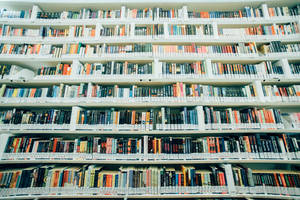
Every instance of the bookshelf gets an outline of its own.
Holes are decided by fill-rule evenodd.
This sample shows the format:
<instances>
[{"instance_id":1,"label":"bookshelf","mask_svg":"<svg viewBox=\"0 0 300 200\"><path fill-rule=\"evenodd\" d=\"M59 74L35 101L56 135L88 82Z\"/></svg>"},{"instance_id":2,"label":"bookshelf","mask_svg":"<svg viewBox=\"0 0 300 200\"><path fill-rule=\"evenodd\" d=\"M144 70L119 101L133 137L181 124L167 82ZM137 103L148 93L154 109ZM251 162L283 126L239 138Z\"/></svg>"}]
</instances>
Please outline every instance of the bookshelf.
<instances>
[{"instance_id":1,"label":"bookshelf","mask_svg":"<svg viewBox=\"0 0 300 200\"><path fill-rule=\"evenodd\" d=\"M215 199L251 199L300 199L300 193L300 139L300 4L295 0L207 1L152 0L148 2L113 0L109 2L92 0L81 1L7 0L0 2L0 133L0 199L7 199L99 199Z\"/></svg>"}]
</instances>

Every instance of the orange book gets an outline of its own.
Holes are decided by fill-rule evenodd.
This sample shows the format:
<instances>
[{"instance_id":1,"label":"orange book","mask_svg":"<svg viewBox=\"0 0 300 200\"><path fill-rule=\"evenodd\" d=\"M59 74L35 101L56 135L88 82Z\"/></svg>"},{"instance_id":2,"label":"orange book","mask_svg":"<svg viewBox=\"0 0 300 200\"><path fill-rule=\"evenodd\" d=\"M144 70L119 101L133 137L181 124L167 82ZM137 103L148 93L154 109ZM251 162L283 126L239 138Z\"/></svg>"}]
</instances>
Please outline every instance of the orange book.
<instances>
[{"instance_id":1,"label":"orange book","mask_svg":"<svg viewBox=\"0 0 300 200\"><path fill-rule=\"evenodd\" d=\"M29 141L25 152L28 153L29 152L32 141L32 138L29 138ZM1 179L0 178L0 180L1 180Z\"/></svg>"},{"instance_id":2,"label":"orange book","mask_svg":"<svg viewBox=\"0 0 300 200\"><path fill-rule=\"evenodd\" d=\"M16 153L18 144L20 140L20 138L15 138L14 141L13 145L14 151L13 153Z\"/></svg>"},{"instance_id":3,"label":"orange book","mask_svg":"<svg viewBox=\"0 0 300 200\"><path fill-rule=\"evenodd\" d=\"M182 186L187 186L187 171L185 167L183 165L182 168L183 174L183 178L184 182L183 180L184 185Z\"/></svg>"},{"instance_id":4,"label":"orange book","mask_svg":"<svg viewBox=\"0 0 300 200\"><path fill-rule=\"evenodd\" d=\"M177 85L175 84L173 84L173 96L175 97L179 96L177 94Z\"/></svg>"},{"instance_id":5,"label":"orange book","mask_svg":"<svg viewBox=\"0 0 300 200\"><path fill-rule=\"evenodd\" d=\"M246 147L247 147L246 151L249 153L251 153L251 150L249 138L248 136L243 136L243 138L246 143Z\"/></svg>"},{"instance_id":6,"label":"orange book","mask_svg":"<svg viewBox=\"0 0 300 200\"><path fill-rule=\"evenodd\" d=\"M132 115L131 124L135 124L136 112L134 109L132 112Z\"/></svg>"},{"instance_id":7,"label":"orange book","mask_svg":"<svg viewBox=\"0 0 300 200\"><path fill-rule=\"evenodd\" d=\"M285 182L284 174L282 173L280 173L280 177L283 185L283 187L287 187L286 180Z\"/></svg>"},{"instance_id":8,"label":"orange book","mask_svg":"<svg viewBox=\"0 0 300 200\"><path fill-rule=\"evenodd\" d=\"M30 97L34 97L36 90L36 88L32 88L31 90Z\"/></svg>"},{"instance_id":9,"label":"orange book","mask_svg":"<svg viewBox=\"0 0 300 200\"><path fill-rule=\"evenodd\" d=\"M41 44L38 44L36 50L36 54L39 54L40 52Z\"/></svg>"},{"instance_id":10,"label":"orange book","mask_svg":"<svg viewBox=\"0 0 300 200\"><path fill-rule=\"evenodd\" d=\"M95 37L95 29L92 29L91 32L91 37Z\"/></svg>"},{"instance_id":11,"label":"orange book","mask_svg":"<svg viewBox=\"0 0 300 200\"><path fill-rule=\"evenodd\" d=\"M208 153L213 153L211 151L210 138L211 137L206 137L208 149Z\"/></svg>"},{"instance_id":12,"label":"orange book","mask_svg":"<svg viewBox=\"0 0 300 200\"><path fill-rule=\"evenodd\" d=\"M220 153L220 149L219 138L217 136L216 141L216 146L217 144L216 148L217 152L215 153ZM227 113L227 112L226 111L226 113Z\"/></svg>"},{"instance_id":13,"label":"orange book","mask_svg":"<svg viewBox=\"0 0 300 200\"><path fill-rule=\"evenodd\" d=\"M72 69L70 65L67 65L67 75L71 75L71 73Z\"/></svg>"},{"instance_id":14,"label":"orange book","mask_svg":"<svg viewBox=\"0 0 300 200\"><path fill-rule=\"evenodd\" d=\"M12 44L9 50L9 54L11 54L14 47L14 44Z\"/></svg>"},{"instance_id":15,"label":"orange book","mask_svg":"<svg viewBox=\"0 0 300 200\"><path fill-rule=\"evenodd\" d=\"M58 139L56 138L54 138L53 144L53 148L52 152L56 152L57 144Z\"/></svg>"},{"instance_id":16,"label":"orange book","mask_svg":"<svg viewBox=\"0 0 300 200\"><path fill-rule=\"evenodd\" d=\"M154 154L158 153L157 152L157 143L156 145L157 141L156 143L157 139L155 139L153 140Z\"/></svg>"},{"instance_id":17,"label":"orange book","mask_svg":"<svg viewBox=\"0 0 300 200\"><path fill-rule=\"evenodd\" d=\"M9 188L13 188L13 186L16 182L16 178L17 174L16 172L13 172L13 174L11 178L10 185L9 183Z\"/></svg>"},{"instance_id":18,"label":"orange book","mask_svg":"<svg viewBox=\"0 0 300 200\"><path fill-rule=\"evenodd\" d=\"M128 140L128 153L132 152L131 151L131 140Z\"/></svg>"},{"instance_id":19,"label":"orange book","mask_svg":"<svg viewBox=\"0 0 300 200\"><path fill-rule=\"evenodd\" d=\"M68 179L69 171L67 170L63 172L63 175L62 188L67 181L68 183Z\"/></svg>"},{"instance_id":20,"label":"orange book","mask_svg":"<svg viewBox=\"0 0 300 200\"><path fill-rule=\"evenodd\" d=\"M243 11L239 10L239 17L242 18L243 18L242 12Z\"/></svg>"},{"instance_id":21,"label":"orange book","mask_svg":"<svg viewBox=\"0 0 300 200\"><path fill-rule=\"evenodd\" d=\"M287 143L286 134L282 134L282 136L284 144L286 151L287 152L289 152L289 149L286 147L288 147Z\"/></svg>"},{"instance_id":22,"label":"orange book","mask_svg":"<svg viewBox=\"0 0 300 200\"><path fill-rule=\"evenodd\" d=\"M278 174L274 173L275 183L276 181L276 186L280 186L277 175Z\"/></svg>"},{"instance_id":23,"label":"orange book","mask_svg":"<svg viewBox=\"0 0 300 200\"><path fill-rule=\"evenodd\" d=\"M117 111L115 111L115 115L114 124L118 124L118 120L119 112Z\"/></svg>"},{"instance_id":24,"label":"orange book","mask_svg":"<svg viewBox=\"0 0 300 200\"><path fill-rule=\"evenodd\" d=\"M54 179L52 187L57 187L58 185L59 174L59 170L58 170L54 172Z\"/></svg>"},{"instance_id":25,"label":"orange book","mask_svg":"<svg viewBox=\"0 0 300 200\"><path fill-rule=\"evenodd\" d=\"M238 111L236 110L233 111L234 113L236 125L237 124L239 123L238 116Z\"/></svg>"}]
</instances>

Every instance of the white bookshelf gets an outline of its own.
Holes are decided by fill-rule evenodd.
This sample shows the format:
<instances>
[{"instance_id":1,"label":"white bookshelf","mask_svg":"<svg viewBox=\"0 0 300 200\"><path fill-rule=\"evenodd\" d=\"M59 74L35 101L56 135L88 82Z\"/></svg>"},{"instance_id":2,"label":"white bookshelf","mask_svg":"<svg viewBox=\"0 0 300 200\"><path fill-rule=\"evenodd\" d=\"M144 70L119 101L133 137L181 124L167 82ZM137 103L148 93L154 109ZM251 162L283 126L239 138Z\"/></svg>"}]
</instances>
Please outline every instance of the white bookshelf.
<instances>
[{"instance_id":1,"label":"white bookshelf","mask_svg":"<svg viewBox=\"0 0 300 200\"><path fill-rule=\"evenodd\" d=\"M95 27L95 36L74 37L71 35L64 37L23 36L0 36L1 43L10 44L22 44L63 45L80 43L93 45L98 44L103 45L99 53L91 55L67 54L58 55L48 54L0 54L0 63L14 64L36 72L41 65L54 66L59 63L72 64L72 75L37 75L32 78L17 79L10 78L0 79L0 85L23 87L47 87L52 85L88 83L88 97L66 98L20 98L0 97L0 109L20 108L33 109L66 108L72 111L70 124L0 124L0 166L11 168L22 165L49 165L62 164L75 165L94 164L112 166L130 165L134 166L179 165L216 165L224 170L226 174L227 186L180 187L176 186L164 187L126 188L105 187L99 188L82 187L0 188L0 199L46 199L89 198L152 199L211 198L276 199L300 199L300 188L263 186L247 187L234 186L232 167L239 164L261 168L265 165L275 168L279 166L289 169L300 164L300 152L276 153L247 153L243 152L227 153L155 154L148 153L126 154L66 153L3 153L9 136L38 135L72 137L101 135L106 136L121 137L129 135L139 137L148 135L181 137L262 134L289 134L299 138L300 123L288 128L282 123L224 124L205 124L203 106L218 108L274 108L300 112L300 97L286 97L274 98L264 96L262 89L264 85L295 85L300 83L300 74L292 74L290 62L300 63L300 51L262 54L258 53L168 53L156 52L106 53L104 49L108 45L147 43L155 45L186 45L195 44L200 46L229 45L254 42L258 47L276 40L286 44L300 42L300 32L286 35L219 35L219 28L242 28L261 25L271 25L296 23L300 31L300 16L270 16L268 8L280 6L294 6L300 3L295 0L216 0L212 2L208 0L188 0L183 2L179 0L153 0L149 1L127 0L112 0L108 2L103 0L51 0L2 0L0 6L12 10L32 10L30 18L0 18L0 25L22 28L39 29L46 26L70 30L74 26ZM123 98L119 97L105 98L91 97L92 84L116 85L131 86L131 85L152 86L172 84L177 82L204 84L219 86L255 85L258 92L256 97L151 97ZM156 130L151 125L77 124L78 111L91 109L108 108L148 109L166 107L179 108L184 106L195 107L197 115L197 124L185 124L177 125L156 123ZM75 69L86 63L104 63L110 61L123 61L152 63L152 74L116 75L86 75L76 74ZM83 8L122 10L120 18L100 19L37 19L38 11L60 12L67 10L77 11ZM256 74L228 74L218 75L213 73L212 63L229 63L254 64L261 69L263 61L271 61L282 66L284 74L269 74L261 70ZM262 9L263 17L223 18L188 18L188 11L195 11L235 10L242 9L246 6ZM205 63L205 74L162 74L162 62L188 62L201 61ZM179 9L178 18L160 18L158 14L152 18L131 18L126 9L156 7ZM211 25L213 33L209 35L171 35L168 25ZM160 23L164 28L163 34L152 36L135 36L135 27L151 25ZM114 27L118 25L127 25L130 29L128 36L100 36L100 29L104 26ZM162 120L166 116L162 111Z\"/></svg>"}]
</instances>

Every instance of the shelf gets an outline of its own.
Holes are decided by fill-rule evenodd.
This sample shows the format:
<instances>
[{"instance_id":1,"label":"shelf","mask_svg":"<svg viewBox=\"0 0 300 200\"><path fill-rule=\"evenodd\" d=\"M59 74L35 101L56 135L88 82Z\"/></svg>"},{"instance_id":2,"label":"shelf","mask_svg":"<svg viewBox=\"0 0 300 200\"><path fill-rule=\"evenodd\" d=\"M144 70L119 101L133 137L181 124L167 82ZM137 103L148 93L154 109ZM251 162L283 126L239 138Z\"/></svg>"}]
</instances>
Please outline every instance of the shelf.
<instances>
[{"instance_id":1,"label":"shelf","mask_svg":"<svg viewBox=\"0 0 300 200\"><path fill-rule=\"evenodd\" d=\"M68 84L92 83L113 84L128 85L132 84L143 85L156 85L171 84L179 82L188 83L210 84L215 85L221 85L226 84L237 85L253 83L255 80L262 81L262 84L295 84L300 83L300 74L294 78L283 78L279 75L275 76L266 76L264 77L256 75L242 75L214 76L211 78L205 75L167 75L143 74L139 74L135 75L72 75L68 76L60 75L53 75L37 76L33 79L27 80L14 80L4 79L0 80L0 84L30 86L44 86L63 83Z\"/></svg>"},{"instance_id":2,"label":"shelf","mask_svg":"<svg viewBox=\"0 0 300 200\"><path fill-rule=\"evenodd\" d=\"M161 24L165 23L180 24L209 24L216 23L220 25L254 25L263 24L284 23L288 23L292 21L300 21L300 16L287 16L285 17L273 17L268 19L266 18L226 18L226 21L222 18L203 18L199 19L193 18L181 19L183 18L171 19L153 19L155 20L149 19L132 19L128 18L122 19L118 18L118 19L61 19L34 19L36 20L29 19L7 18L0 18L0 24L16 25L29 26L36 26L51 25L56 26L79 25L94 25L99 24L108 25L125 24L129 24L133 23L138 24ZM149 6L153 8L153 5ZM71 3L74 5L74 2Z\"/></svg>"},{"instance_id":3,"label":"shelf","mask_svg":"<svg viewBox=\"0 0 300 200\"><path fill-rule=\"evenodd\" d=\"M247 194L243 195L237 195L221 194L223 195L215 194L198 194L200 195L192 194L180 194L178 195L125 195L127 196L121 195L92 195L94 196L86 195L75 196L71 195L46 195L22 196L2 197L3 200L10 200L27 199L50 199L48 198L55 199L65 199L72 198L76 197L76 199L83 199L88 198L99 199L103 198L108 199L118 198L125 199L123 198L139 199L143 198L144 199L153 199L157 198L162 199L167 199L171 198L175 199L188 198L192 198L190 199L196 198L200 199L205 198L251 198L272 199L291 200L295 200L300 198L293 196L271 195L266 195L262 194L252 195Z\"/></svg>"},{"instance_id":4,"label":"shelf","mask_svg":"<svg viewBox=\"0 0 300 200\"><path fill-rule=\"evenodd\" d=\"M135 198L206 198L212 198L225 197L232 198L236 197L243 198L259 198L298 199L298 196L289 195L290 191L298 195L298 193L295 188L291 188L269 187L264 188L258 187L254 187L250 188L244 187L243 189L247 190L251 190L251 194L227 194L228 190L226 186L206 186L202 187L162 187L158 189L154 188L94 188L77 188L73 187L57 188L31 188L9 189L0 189L2 199L23 198L35 198L39 199L46 198L92 198ZM264 193L268 189L276 194L272 194ZM283 190L286 195L279 195ZM3 196L7 194L11 194L13 196ZM30 194L30 196L24 195L24 193ZM255 190L260 191L257 195Z\"/></svg>"},{"instance_id":5,"label":"shelf","mask_svg":"<svg viewBox=\"0 0 300 200\"><path fill-rule=\"evenodd\" d=\"M291 35L282 35L250 36L241 37L239 36L220 36L218 37L202 35L196 36L170 36L172 35L166 37L162 36L122 36L117 36L93 38L83 37L76 38L68 37L62 37L54 38L44 37L46 38L38 37L11 37L1 36L0 39L2 43L23 44L26 40L27 43L40 44L61 44L76 43L80 42L86 44L111 43L109 44L120 43L143 43L145 42L155 44L165 44L178 42L183 43L190 43L213 44L224 44L242 42L256 42L257 44L270 42L273 41L291 42L300 40L300 34L295 34Z\"/></svg>"},{"instance_id":6,"label":"shelf","mask_svg":"<svg viewBox=\"0 0 300 200\"><path fill-rule=\"evenodd\" d=\"M300 159L296 159L296 157L300 157L299 153L280 154L272 153L264 153L260 154L252 153L236 153L217 153L215 154L211 153L177 154L114 154L82 153L4 153L2 156L4 160L0 160L0 164L62 164L66 163L71 164L110 164L119 165L126 164L142 165L149 164L154 165L166 164L170 165L183 164L237 164L243 163L252 164L285 164L300 165ZM260 157L267 157L265 158L258 158ZM284 158L291 158L289 159L282 159Z\"/></svg>"},{"instance_id":7,"label":"shelf","mask_svg":"<svg viewBox=\"0 0 300 200\"><path fill-rule=\"evenodd\" d=\"M126 131L112 130L108 131L94 130L46 130L44 129L36 130L0 130L0 134L15 134L20 135L25 134L23 135L32 134L40 134L63 135L117 135L130 135L134 134L139 135L176 135L180 136L183 135L212 135L217 134L221 135L226 134L248 134L261 133L280 134L285 133L298 134L300 133L300 129L276 129L278 130L270 129L266 129L262 130L258 129L238 130L180 130L164 131L160 130L146 131Z\"/></svg>"},{"instance_id":8,"label":"shelf","mask_svg":"<svg viewBox=\"0 0 300 200\"><path fill-rule=\"evenodd\" d=\"M187 60L192 61L197 61L207 59L209 59L214 62L216 61L227 62L225 61L243 62L247 61L251 62L270 61L276 61L285 58L289 60L300 60L300 52L280 53L271 53L267 55L263 56L247 54L232 55L230 54L207 54L185 53L179 53L163 54L159 54L150 52L148 53L134 53L112 54L103 54L99 56L85 57L81 57L78 55L64 55L60 58L54 58L50 55L45 56L35 55L0 55L0 61L5 62L22 63L27 65L31 63L42 62L71 62L74 60L78 60L81 62L95 62L110 61L114 60L123 61L147 60L147 61L156 59L160 60L185 61Z\"/></svg>"},{"instance_id":9,"label":"shelf","mask_svg":"<svg viewBox=\"0 0 300 200\"><path fill-rule=\"evenodd\" d=\"M226 107L262 107L285 108L296 108L300 106L300 97L290 98L286 101L278 101L264 102L256 100L256 98L250 99L246 97L223 97L199 98L187 97L183 98L179 97L153 97L119 98L96 98L98 97L90 98L84 97L78 98L73 98L0 98L0 107L68 107L76 106L83 107L128 107L132 108L145 107L161 107L166 106L170 107L189 106L203 106Z\"/></svg>"}]
</instances>

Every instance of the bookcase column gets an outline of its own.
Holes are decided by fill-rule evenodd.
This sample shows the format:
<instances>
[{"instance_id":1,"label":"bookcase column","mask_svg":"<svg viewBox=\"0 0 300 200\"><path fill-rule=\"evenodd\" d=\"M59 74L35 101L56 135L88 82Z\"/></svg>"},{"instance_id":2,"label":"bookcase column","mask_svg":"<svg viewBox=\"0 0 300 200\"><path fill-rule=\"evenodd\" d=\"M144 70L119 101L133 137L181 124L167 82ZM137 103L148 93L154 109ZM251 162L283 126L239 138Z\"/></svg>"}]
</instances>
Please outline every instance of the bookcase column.
<instances>
[{"instance_id":1,"label":"bookcase column","mask_svg":"<svg viewBox=\"0 0 300 200\"><path fill-rule=\"evenodd\" d=\"M261 81L257 80L255 81L254 81L253 85L255 86L257 93L258 96L257 97L260 102L265 102L265 98L263 93Z\"/></svg>"},{"instance_id":2,"label":"bookcase column","mask_svg":"<svg viewBox=\"0 0 300 200\"><path fill-rule=\"evenodd\" d=\"M291 69L287 59L285 58L284 58L280 60L280 63L283 69L284 74L286 78L291 78L293 77Z\"/></svg>"},{"instance_id":3,"label":"bookcase column","mask_svg":"<svg viewBox=\"0 0 300 200\"><path fill-rule=\"evenodd\" d=\"M81 108L77 106L73 106L72 109L70 124L70 129L71 131L75 131L76 129L77 118L79 117L78 114L79 116L79 111L83 110Z\"/></svg>"},{"instance_id":4,"label":"bookcase column","mask_svg":"<svg viewBox=\"0 0 300 200\"><path fill-rule=\"evenodd\" d=\"M183 11L182 16L184 20L188 20L188 12L187 7L185 4L182 8L182 13Z\"/></svg>"},{"instance_id":5,"label":"bookcase column","mask_svg":"<svg viewBox=\"0 0 300 200\"><path fill-rule=\"evenodd\" d=\"M165 130L165 124L166 120L165 111L165 107L162 107L161 110L162 119L161 123L164 130Z\"/></svg>"},{"instance_id":6,"label":"bookcase column","mask_svg":"<svg viewBox=\"0 0 300 200\"><path fill-rule=\"evenodd\" d=\"M100 30L102 26L100 23L98 23L96 24L95 33L95 38L100 38Z\"/></svg>"},{"instance_id":7,"label":"bookcase column","mask_svg":"<svg viewBox=\"0 0 300 200\"><path fill-rule=\"evenodd\" d=\"M218 32L218 26L216 22L214 22L212 23L213 33L213 37L216 39L220 38L219 37Z\"/></svg>"},{"instance_id":8,"label":"bookcase column","mask_svg":"<svg viewBox=\"0 0 300 200\"><path fill-rule=\"evenodd\" d=\"M208 78L213 78L213 74L212 69L211 59L205 59L204 63L205 61L205 67L206 73Z\"/></svg>"},{"instance_id":9,"label":"bookcase column","mask_svg":"<svg viewBox=\"0 0 300 200\"><path fill-rule=\"evenodd\" d=\"M122 20L126 19L126 7L125 6L121 6L121 19L124 19Z\"/></svg>"},{"instance_id":10,"label":"bookcase column","mask_svg":"<svg viewBox=\"0 0 300 200\"><path fill-rule=\"evenodd\" d=\"M91 82L88 83L87 97L87 98L91 98L92 96L92 86L93 86Z\"/></svg>"},{"instance_id":11,"label":"bookcase column","mask_svg":"<svg viewBox=\"0 0 300 200\"><path fill-rule=\"evenodd\" d=\"M198 129L201 130L205 130L205 126L204 115L203 106L196 106L197 115L198 121Z\"/></svg>"},{"instance_id":12,"label":"bookcase column","mask_svg":"<svg viewBox=\"0 0 300 200\"><path fill-rule=\"evenodd\" d=\"M148 151L148 137L146 134L144 137L143 135L144 144L144 148L143 146L144 153L143 160L146 161L148 160L148 155L147 157Z\"/></svg>"},{"instance_id":13,"label":"bookcase column","mask_svg":"<svg viewBox=\"0 0 300 200\"><path fill-rule=\"evenodd\" d=\"M161 77L162 73L162 62L158 62L160 61L158 59L154 59L154 67L153 72L154 70L154 76L158 78L159 77Z\"/></svg>"},{"instance_id":14,"label":"bookcase column","mask_svg":"<svg viewBox=\"0 0 300 200\"><path fill-rule=\"evenodd\" d=\"M263 14L264 18L269 19L270 18L268 10L268 8L267 4L262 4L261 7Z\"/></svg>"},{"instance_id":15,"label":"bookcase column","mask_svg":"<svg viewBox=\"0 0 300 200\"><path fill-rule=\"evenodd\" d=\"M164 38L168 38L169 35L168 24L167 22L164 22L163 26L164 24Z\"/></svg>"},{"instance_id":16,"label":"bookcase column","mask_svg":"<svg viewBox=\"0 0 300 200\"><path fill-rule=\"evenodd\" d=\"M135 23L131 23L130 26L130 37L132 37L132 39L135 35Z\"/></svg>"},{"instance_id":17,"label":"bookcase column","mask_svg":"<svg viewBox=\"0 0 300 200\"><path fill-rule=\"evenodd\" d=\"M2 158L2 156L4 152L7 142L8 139L10 135L8 134L1 134L0 137L0 161Z\"/></svg>"},{"instance_id":18,"label":"bookcase column","mask_svg":"<svg viewBox=\"0 0 300 200\"><path fill-rule=\"evenodd\" d=\"M37 19L37 16L38 12L42 11L41 10L39 6L37 5L33 5L31 16L31 20L33 20Z\"/></svg>"},{"instance_id":19,"label":"bookcase column","mask_svg":"<svg viewBox=\"0 0 300 200\"><path fill-rule=\"evenodd\" d=\"M72 71L71 69L71 75L70 76L78 75L77 74L77 73L79 69L82 65L80 61L76 59L74 60L73 61L71 67Z\"/></svg>"},{"instance_id":20,"label":"bookcase column","mask_svg":"<svg viewBox=\"0 0 300 200\"><path fill-rule=\"evenodd\" d=\"M225 174L227 182L228 189L229 194L233 194L236 193L236 188L235 188L233 175L232 168L231 164L222 164L221 166L224 168L225 172Z\"/></svg>"}]
</instances>

